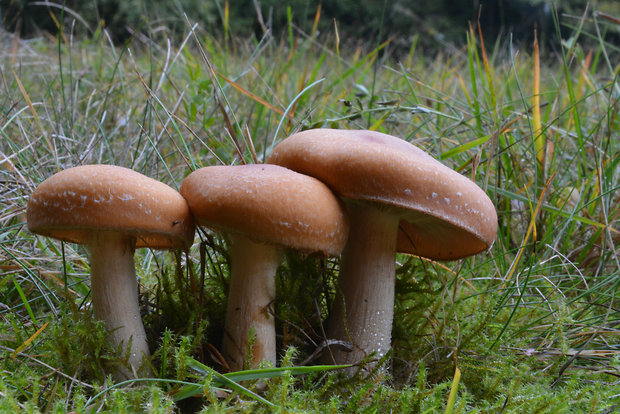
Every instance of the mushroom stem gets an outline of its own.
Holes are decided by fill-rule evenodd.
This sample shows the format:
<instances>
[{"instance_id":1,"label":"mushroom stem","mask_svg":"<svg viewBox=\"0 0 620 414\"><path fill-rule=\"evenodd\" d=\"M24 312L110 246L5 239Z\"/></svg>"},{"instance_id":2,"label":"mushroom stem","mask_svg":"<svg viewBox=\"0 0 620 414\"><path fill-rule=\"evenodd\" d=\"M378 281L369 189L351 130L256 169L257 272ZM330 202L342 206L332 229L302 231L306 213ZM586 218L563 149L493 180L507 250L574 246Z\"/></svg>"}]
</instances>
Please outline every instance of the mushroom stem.
<instances>
[{"instance_id":1,"label":"mushroom stem","mask_svg":"<svg viewBox=\"0 0 620 414\"><path fill-rule=\"evenodd\" d=\"M327 334L328 338L351 342L354 348L351 353L331 347L324 356L327 363L348 364L358 363L372 351L376 351L376 358L382 358L391 347L391 331L393 316L395 273L395 251L399 218L375 206L347 202L350 221L350 234L342 255L338 289L329 321Z\"/></svg>"},{"instance_id":2,"label":"mushroom stem","mask_svg":"<svg viewBox=\"0 0 620 414\"><path fill-rule=\"evenodd\" d=\"M120 367L114 373L115 379L120 380L150 375L152 370L144 362L150 355L138 303L138 294L134 260L135 238L113 232L101 232L96 234L88 245L90 253L92 302L95 318L103 321L109 333L109 340L113 347L121 346L125 347L131 342L128 361L131 369Z\"/></svg>"},{"instance_id":3,"label":"mushroom stem","mask_svg":"<svg viewBox=\"0 0 620 414\"><path fill-rule=\"evenodd\" d=\"M242 370L250 351L252 356L250 363L251 368L257 368L262 361L268 361L275 366L276 360L276 351L274 318L267 309L275 299L275 276L279 261L279 248L266 244L255 242L240 234L230 236L231 246L231 277L226 314L223 350L232 371ZM248 344L252 344L252 350L248 349ZM249 340L250 335L254 336Z\"/></svg>"}]
</instances>

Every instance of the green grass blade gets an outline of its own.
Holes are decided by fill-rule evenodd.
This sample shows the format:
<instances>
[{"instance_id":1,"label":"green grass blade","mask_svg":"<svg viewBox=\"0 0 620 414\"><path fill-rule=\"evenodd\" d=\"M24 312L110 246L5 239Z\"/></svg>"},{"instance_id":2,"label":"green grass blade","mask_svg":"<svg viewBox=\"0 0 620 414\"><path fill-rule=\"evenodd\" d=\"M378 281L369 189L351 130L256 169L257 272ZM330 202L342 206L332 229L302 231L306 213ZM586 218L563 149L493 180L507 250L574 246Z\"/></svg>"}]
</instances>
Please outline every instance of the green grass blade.
<instances>
[{"instance_id":1,"label":"green grass blade","mask_svg":"<svg viewBox=\"0 0 620 414\"><path fill-rule=\"evenodd\" d=\"M313 82L307 86L300 92L294 98L289 104L281 117L280 121L273 136L271 144L269 148L269 153L271 153L276 141L280 130L283 124L291 110L295 104L305 93L316 85L324 81L325 77L320 79ZM267 154L263 154L265 158Z\"/></svg>"},{"instance_id":2,"label":"green grass blade","mask_svg":"<svg viewBox=\"0 0 620 414\"><path fill-rule=\"evenodd\" d=\"M292 375L301 375L316 372L324 372L330 370L342 369L350 367L352 365L318 365L314 366L296 366L292 367L270 368L240 371L224 374L226 377L234 381L241 381L272 378L284 375L288 373Z\"/></svg>"},{"instance_id":3,"label":"green grass blade","mask_svg":"<svg viewBox=\"0 0 620 414\"><path fill-rule=\"evenodd\" d=\"M187 357L187 366L203 374L212 376L213 382L217 385L229 388L242 394L248 397L256 400L273 407L278 407L274 404L255 393L209 367L201 363L190 357Z\"/></svg>"},{"instance_id":4,"label":"green grass blade","mask_svg":"<svg viewBox=\"0 0 620 414\"><path fill-rule=\"evenodd\" d=\"M461 370L456 366L453 381L451 387L449 396L445 412L445 414L452 414L456 400L458 388L461 376Z\"/></svg>"},{"instance_id":5,"label":"green grass blade","mask_svg":"<svg viewBox=\"0 0 620 414\"><path fill-rule=\"evenodd\" d=\"M23 304L26 309L31 320L35 326L38 326L38 322L34 314L27 298L25 294L20 285L14 277L12 277L13 282L16 289L21 299Z\"/></svg>"}]
</instances>

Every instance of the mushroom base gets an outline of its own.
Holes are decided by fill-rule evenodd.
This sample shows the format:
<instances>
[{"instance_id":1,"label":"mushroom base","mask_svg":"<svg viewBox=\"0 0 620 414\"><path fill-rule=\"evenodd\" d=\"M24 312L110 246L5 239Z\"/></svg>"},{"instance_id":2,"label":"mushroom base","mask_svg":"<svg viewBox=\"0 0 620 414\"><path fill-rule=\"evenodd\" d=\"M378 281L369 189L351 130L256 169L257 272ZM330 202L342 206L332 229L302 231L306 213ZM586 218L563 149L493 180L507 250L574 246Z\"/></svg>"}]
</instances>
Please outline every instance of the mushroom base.
<instances>
[{"instance_id":1,"label":"mushroom base","mask_svg":"<svg viewBox=\"0 0 620 414\"><path fill-rule=\"evenodd\" d=\"M324 350L324 363L349 364L358 363L373 353L376 360L384 356L391 347L391 330L393 318L395 274L395 252L398 224L398 218L374 206L356 204L349 202L347 206L350 219L350 232L348 241L343 252L337 292L330 316L327 334L328 338L351 342L354 349L350 352L333 347ZM371 363L365 367L370 370L375 365ZM354 367L349 373L355 373Z\"/></svg>"},{"instance_id":2,"label":"mushroom base","mask_svg":"<svg viewBox=\"0 0 620 414\"><path fill-rule=\"evenodd\" d=\"M256 368L265 360L276 366L276 348L274 319L268 308L275 299L275 276L279 261L279 249L271 245L255 242L241 235L234 235L230 237L231 243L231 279L226 313L225 330L223 344L223 352L231 370L236 371L244 369L245 361L249 362L250 368Z\"/></svg>"},{"instance_id":3,"label":"mushroom base","mask_svg":"<svg viewBox=\"0 0 620 414\"><path fill-rule=\"evenodd\" d=\"M141 318L138 303L138 294L134 260L134 250L135 242L134 238L110 232L96 234L88 245L90 253L92 303L95 318L103 321L109 333L108 341L115 347L121 347L123 351L130 345L128 361L130 367L119 367L114 373L115 380L123 380L140 376L149 376L151 372L150 368L145 363L150 356L144 328Z\"/></svg>"}]
</instances>

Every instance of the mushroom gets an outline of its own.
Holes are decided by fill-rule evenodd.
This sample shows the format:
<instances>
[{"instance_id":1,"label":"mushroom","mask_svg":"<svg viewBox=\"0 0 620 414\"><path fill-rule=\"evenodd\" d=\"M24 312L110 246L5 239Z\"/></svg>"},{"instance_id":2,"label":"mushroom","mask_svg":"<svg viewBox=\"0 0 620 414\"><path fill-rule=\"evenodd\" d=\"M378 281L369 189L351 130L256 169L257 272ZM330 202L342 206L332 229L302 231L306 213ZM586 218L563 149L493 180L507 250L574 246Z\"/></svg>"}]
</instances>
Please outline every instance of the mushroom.
<instances>
[{"instance_id":1,"label":"mushroom","mask_svg":"<svg viewBox=\"0 0 620 414\"><path fill-rule=\"evenodd\" d=\"M198 224L226 233L230 244L231 270L229 293L226 311L223 353L233 371L243 369L247 358L251 367L258 367L264 360L276 365L276 350L274 318L268 310L275 298L275 275L280 259L280 251L286 246L307 253L321 253L325 255L338 255L344 246L348 230L348 222L342 205L329 188L319 181L279 166L254 165L204 167L191 173L182 183L180 192L186 198ZM252 334L254 341L248 341Z\"/></svg>"},{"instance_id":2,"label":"mushroom","mask_svg":"<svg viewBox=\"0 0 620 414\"><path fill-rule=\"evenodd\" d=\"M92 303L94 315L98 320L102 320L109 333L109 340L113 347L129 347L129 367L119 367L113 374L119 380L151 374L148 364L149 351L144 328L140 317L134 261L134 248L147 247L158 249L187 248L192 243L194 234L194 223L187 203L178 192L167 185L126 168L110 165L85 165L67 169L53 175L40 184L29 198L27 208L27 222L29 230L35 233L69 242L84 244L90 253Z\"/></svg>"},{"instance_id":3,"label":"mushroom","mask_svg":"<svg viewBox=\"0 0 620 414\"><path fill-rule=\"evenodd\" d=\"M349 238L343 252L336 298L328 322L327 337L351 342L355 348L352 352L331 348L334 363L356 363L374 352L380 359L390 349L394 299L395 271L395 252L403 252L438 260L453 260L478 253L490 247L496 237L497 217L493 204L485 193L472 181L445 166L420 149L405 141L389 135L371 131L316 129L294 134L277 145L267 162L280 165L321 180L346 202L350 223Z\"/></svg>"}]
</instances>

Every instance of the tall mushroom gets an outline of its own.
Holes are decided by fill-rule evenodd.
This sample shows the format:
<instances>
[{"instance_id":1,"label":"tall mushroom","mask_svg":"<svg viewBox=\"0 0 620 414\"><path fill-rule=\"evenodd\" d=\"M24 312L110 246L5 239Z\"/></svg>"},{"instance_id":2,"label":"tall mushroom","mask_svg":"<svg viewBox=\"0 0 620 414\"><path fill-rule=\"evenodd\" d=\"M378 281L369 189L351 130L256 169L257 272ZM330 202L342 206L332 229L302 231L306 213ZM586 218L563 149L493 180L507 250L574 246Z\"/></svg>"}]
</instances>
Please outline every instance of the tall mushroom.
<instances>
[{"instance_id":1,"label":"tall mushroom","mask_svg":"<svg viewBox=\"0 0 620 414\"><path fill-rule=\"evenodd\" d=\"M109 165L85 165L64 170L48 178L38 186L28 200L27 211L27 226L32 232L69 242L84 244L90 253L92 304L95 317L103 321L109 333L109 341L114 347L131 345L129 351L129 369L120 367L113 373L118 380L151 374L145 359L150 356L145 331L140 317L134 261L134 248L147 247L158 249L188 248L192 244L194 233L194 223L187 203L179 193L167 185L126 168Z\"/></svg>"},{"instance_id":2,"label":"tall mushroom","mask_svg":"<svg viewBox=\"0 0 620 414\"><path fill-rule=\"evenodd\" d=\"M445 166L418 148L405 141L389 135L370 131L315 129L294 134L277 145L267 161L318 178L345 200L350 220L350 235L342 256L337 295L328 323L327 337L352 342L354 350L348 353L338 349L330 350L336 363L357 363L373 351L381 358L390 348L393 313L395 274L395 252L403 252L439 260L451 260L475 254L489 248L496 237L497 217L493 204L485 193L473 182Z\"/></svg>"},{"instance_id":3,"label":"tall mushroom","mask_svg":"<svg viewBox=\"0 0 620 414\"><path fill-rule=\"evenodd\" d=\"M187 199L192 212L199 224L227 233L231 248L231 277L226 314L223 352L232 370L241 370L248 356L249 336L254 332L251 367L257 367L263 360L276 364L276 349L274 320L268 309L275 298L275 275L280 259L280 250L286 246L308 253L318 252L327 255L338 255L344 246L348 231L348 224L343 206L329 189L320 181L278 166L270 165L207 166L191 173L182 183L180 192Z\"/></svg>"}]
</instances>

